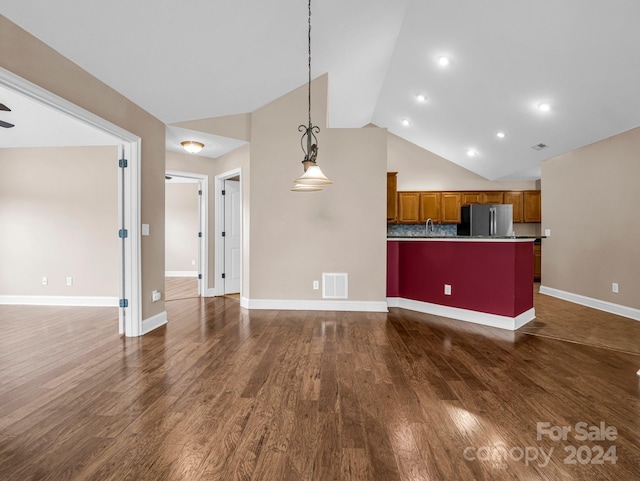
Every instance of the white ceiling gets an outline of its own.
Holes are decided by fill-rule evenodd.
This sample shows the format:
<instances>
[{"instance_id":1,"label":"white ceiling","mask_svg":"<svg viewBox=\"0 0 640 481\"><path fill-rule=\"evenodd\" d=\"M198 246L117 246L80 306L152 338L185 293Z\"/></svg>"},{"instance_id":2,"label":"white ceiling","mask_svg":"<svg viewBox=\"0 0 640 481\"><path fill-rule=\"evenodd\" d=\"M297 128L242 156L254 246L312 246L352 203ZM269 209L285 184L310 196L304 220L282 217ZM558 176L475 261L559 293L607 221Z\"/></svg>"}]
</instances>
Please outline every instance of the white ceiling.
<instances>
[{"instance_id":1,"label":"white ceiling","mask_svg":"<svg viewBox=\"0 0 640 481\"><path fill-rule=\"evenodd\" d=\"M539 0L534 2L458 0L315 0L312 6L312 75L329 74L330 127L360 127L370 122L490 179L539 177L540 161L640 125L640 3L636 0ZM150 3L113 0L108 2L25 0L0 0L4 15L166 123L251 112L307 82L307 4L299 0L192 0L185 2L158 0ZM440 55L450 55L452 64L444 70L435 62ZM552 105L551 112L540 113L535 106L544 100ZM530 148L541 142L549 146L539 152ZM472 159L465 154L470 147L479 153ZM416 102L416 94L427 95L426 103ZM494 136L500 129L508 135L502 140ZM402 118L412 122L407 128L401 124Z\"/></svg>"}]
</instances>

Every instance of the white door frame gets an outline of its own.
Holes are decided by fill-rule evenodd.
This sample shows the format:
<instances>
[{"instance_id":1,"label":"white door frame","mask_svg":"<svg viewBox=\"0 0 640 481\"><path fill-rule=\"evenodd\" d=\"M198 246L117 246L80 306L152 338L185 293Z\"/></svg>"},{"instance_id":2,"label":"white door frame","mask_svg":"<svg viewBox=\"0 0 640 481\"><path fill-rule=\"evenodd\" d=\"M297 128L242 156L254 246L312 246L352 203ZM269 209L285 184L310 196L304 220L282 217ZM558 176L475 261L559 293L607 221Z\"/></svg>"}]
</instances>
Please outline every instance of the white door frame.
<instances>
[{"instance_id":1,"label":"white door frame","mask_svg":"<svg viewBox=\"0 0 640 481\"><path fill-rule=\"evenodd\" d=\"M225 217L224 206L224 201L222 193L224 189L224 181L231 178L237 177L240 179L239 188L241 219L241 245L240 272L243 273L244 243L244 229L243 196L242 168L241 167L216 175L215 180L215 207L216 211L215 222L215 264L214 268L215 282L214 295L219 296L224 296L224 281L222 277L224 261L224 248L222 240L222 233L224 230L224 221ZM240 292L240 297L242 298L244 276L241 273Z\"/></svg>"},{"instance_id":2,"label":"white door frame","mask_svg":"<svg viewBox=\"0 0 640 481\"><path fill-rule=\"evenodd\" d=\"M209 282L208 259L208 238L209 234L208 225L208 175L186 172L170 170L166 170L166 175L173 177L178 177L198 180L199 190L203 193L199 197L199 222L202 235L199 242L198 253L198 272L203 276L198 282L198 295L205 297L209 296L208 286Z\"/></svg>"},{"instance_id":3,"label":"white door frame","mask_svg":"<svg viewBox=\"0 0 640 481\"><path fill-rule=\"evenodd\" d=\"M141 273L140 232L139 224L140 214L140 176L141 138L94 114L0 67L0 84L53 109L60 113L101 131L114 137L114 145L118 145L118 158L123 153L129 164L124 170L124 185L120 174L118 178L118 207L119 227L127 228L127 236L124 240L125 254L120 253L120 262L121 268L119 295L128 300L128 306L119 309L119 332L128 337L136 337L142 335ZM114 159L114 168L116 168L118 159Z\"/></svg>"}]
</instances>

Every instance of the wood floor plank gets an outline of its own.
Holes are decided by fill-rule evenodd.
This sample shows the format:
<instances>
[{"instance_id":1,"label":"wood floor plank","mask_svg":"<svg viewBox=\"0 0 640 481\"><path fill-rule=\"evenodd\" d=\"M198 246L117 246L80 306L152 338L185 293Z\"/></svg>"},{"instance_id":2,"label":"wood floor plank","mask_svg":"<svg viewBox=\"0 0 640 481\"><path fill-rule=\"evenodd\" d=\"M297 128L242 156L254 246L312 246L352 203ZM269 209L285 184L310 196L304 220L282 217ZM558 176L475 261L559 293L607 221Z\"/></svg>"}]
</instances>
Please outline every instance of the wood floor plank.
<instances>
[{"instance_id":1,"label":"wood floor plank","mask_svg":"<svg viewBox=\"0 0 640 481\"><path fill-rule=\"evenodd\" d=\"M636 372L640 367L640 352L632 351L638 325L619 318L613 319L611 338L605 338L610 317L545 296L535 295L540 322L515 333L394 308L388 313L269 311L246 311L237 301L224 298L184 298L166 302L169 324L139 339L121 338L117 333L117 311L109 308L63 308L0 306L0 477L1 481L46 480L226 481L233 480L387 480L640 480L640 384ZM537 437L537 422L574 429L580 421L597 427L601 422L617 429L616 439L579 442L571 434L564 440ZM617 462L566 464L567 448L583 446L582 456L613 446L617 451ZM528 447L553 452L546 465L510 457L509 450Z\"/></svg>"}]
</instances>

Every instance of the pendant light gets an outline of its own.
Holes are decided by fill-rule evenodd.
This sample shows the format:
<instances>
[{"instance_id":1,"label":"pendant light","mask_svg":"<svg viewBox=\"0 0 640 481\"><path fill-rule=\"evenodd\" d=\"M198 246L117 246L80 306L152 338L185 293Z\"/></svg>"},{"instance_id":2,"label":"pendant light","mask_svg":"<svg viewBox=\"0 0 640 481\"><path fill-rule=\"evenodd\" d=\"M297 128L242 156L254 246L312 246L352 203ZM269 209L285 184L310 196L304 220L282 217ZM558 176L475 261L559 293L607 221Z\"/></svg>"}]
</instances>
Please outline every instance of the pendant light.
<instances>
[{"instance_id":1,"label":"pendant light","mask_svg":"<svg viewBox=\"0 0 640 481\"><path fill-rule=\"evenodd\" d=\"M316 162L318 151L318 142L315 134L319 133L320 128L312 124L311 117L311 0L308 3L308 125L301 124L298 128L299 132L303 132L301 139L301 147L305 155L302 163L304 166L304 174L294 181L296 185L290 190L294 192L316 192L321 191L323 186L334 183L324 175Z\"/></svg>"}]
</instances>

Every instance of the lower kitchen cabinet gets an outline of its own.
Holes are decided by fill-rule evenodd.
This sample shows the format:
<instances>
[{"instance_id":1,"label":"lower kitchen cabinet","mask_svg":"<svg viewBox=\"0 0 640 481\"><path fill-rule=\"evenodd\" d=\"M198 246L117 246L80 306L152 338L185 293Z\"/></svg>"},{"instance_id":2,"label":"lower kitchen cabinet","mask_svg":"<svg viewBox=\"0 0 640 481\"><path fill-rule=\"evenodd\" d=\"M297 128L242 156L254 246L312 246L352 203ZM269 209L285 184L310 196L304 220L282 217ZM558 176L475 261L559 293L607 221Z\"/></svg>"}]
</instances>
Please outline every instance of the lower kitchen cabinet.
<instances>
[{"instance_id":1,"label":"lower kitchen cabinet","mask_svg":"<svg viewBox=\"0 0 640 481\"><path fill-rule=\"evenodd\" d=\"M534 250L534 281L541 281L541 244L534 244L533 248Z\"/></svg>"}]
</instances>

